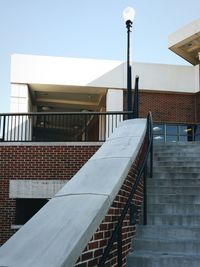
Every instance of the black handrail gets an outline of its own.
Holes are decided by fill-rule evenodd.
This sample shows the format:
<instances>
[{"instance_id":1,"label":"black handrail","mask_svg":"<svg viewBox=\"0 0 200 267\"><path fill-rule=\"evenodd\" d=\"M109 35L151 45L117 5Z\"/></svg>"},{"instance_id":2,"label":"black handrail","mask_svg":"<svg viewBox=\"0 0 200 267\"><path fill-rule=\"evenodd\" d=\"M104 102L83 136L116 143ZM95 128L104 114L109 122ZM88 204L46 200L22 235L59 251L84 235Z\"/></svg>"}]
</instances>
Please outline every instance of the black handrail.
<instances>
[{"instance_id":1,"label":"black handrail","mask_svg":"<svg viewBox=\"0 0 200 267\"><path fill-rule=\"evenodd\" d=\"M27 116L36 115L79 115L83 114L88 115L100 115L98 114L105 115L123 115L132 114L132 111L108 111L104 112L92 111L85 111L83 112L33 112L11 113L0 113L0 116L10 116L15 115L15 116L19 115L19 116L23 115Z\"/></svg>"},{"instance_id":2,"label":"black handrail","mask_svg":"<svg viewBox=\"0 0 200 267\"><path fill-rule=\"evenodd\" d=\"M107 246L104 251L103 255L99 262L98 267L103 267L108 258L113 245L113 243L117 241L118 255L118 267L122 267L122 225L126 215L131 205L132 200L139 184L143 173L145 175L148 162L148 157L150 153L150 174L152 177L153 173L153 164L152 166L153 161L152 156L153 158L153 128L152 115L150 111L147 118L147 125L146 136L144 142L145 142L147 138L148 144L148 146L145 154L138 171L135 182L132 188L127 201L118 220L118 222L112 234ZM147 223L147 211L145 207L144 210L144 224ZM144 200L145 198L144 204L146 201L146 195L144 195ZM146 183L145 180L145 176L144 179L144 183Z\"/></svg>"}]
</instances>

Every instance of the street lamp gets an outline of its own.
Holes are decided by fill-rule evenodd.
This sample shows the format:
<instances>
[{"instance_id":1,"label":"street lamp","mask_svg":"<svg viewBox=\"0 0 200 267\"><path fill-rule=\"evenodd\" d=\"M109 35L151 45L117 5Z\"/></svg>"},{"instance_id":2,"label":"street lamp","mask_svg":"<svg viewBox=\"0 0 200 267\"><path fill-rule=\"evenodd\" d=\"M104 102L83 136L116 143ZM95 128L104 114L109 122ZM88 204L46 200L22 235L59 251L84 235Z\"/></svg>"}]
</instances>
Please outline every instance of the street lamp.
<instances>
[{"instance_id":1,"label":"street lamp","mask_svg":"<svg viewBox=\"0 0 200 267\"><path fill-rule=\"evenodd\" d=\"M135 10L131 7L126 7L123 12L123 17L126 24L127 32L127 109L128 111L132 111L132 80L131 59L131 55L130 51L131 45L131 40L130 35L133 22L135 15ZM128 116L129 119L133 117L132 116L130 113Z\"/></svg>"}]
</instances>

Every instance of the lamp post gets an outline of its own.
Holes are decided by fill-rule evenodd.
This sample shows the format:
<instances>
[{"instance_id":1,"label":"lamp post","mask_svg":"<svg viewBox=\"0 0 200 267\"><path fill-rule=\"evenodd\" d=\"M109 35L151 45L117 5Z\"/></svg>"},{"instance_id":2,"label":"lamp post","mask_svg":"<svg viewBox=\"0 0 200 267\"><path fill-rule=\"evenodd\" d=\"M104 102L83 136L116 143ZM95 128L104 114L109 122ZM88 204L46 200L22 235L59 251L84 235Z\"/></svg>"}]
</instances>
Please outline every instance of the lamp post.
<instances>
[{"instance_id":1,"label":"lamp post","mask_svg":"<svg viewBox=\"0 0 200 267\"><path fill-rule=\"evenodd\" d=\"M127 109L128 111L132 111L132 78L131 61L131 55L130 51L131 45L131 40L130 35L134 17L135 17L135 11L132 7L128 7L124 9L123 13L123 17L126 24L127 32ZM127 119L131 119L133 115L129 114Z\"/></svg>"}]
</instances>

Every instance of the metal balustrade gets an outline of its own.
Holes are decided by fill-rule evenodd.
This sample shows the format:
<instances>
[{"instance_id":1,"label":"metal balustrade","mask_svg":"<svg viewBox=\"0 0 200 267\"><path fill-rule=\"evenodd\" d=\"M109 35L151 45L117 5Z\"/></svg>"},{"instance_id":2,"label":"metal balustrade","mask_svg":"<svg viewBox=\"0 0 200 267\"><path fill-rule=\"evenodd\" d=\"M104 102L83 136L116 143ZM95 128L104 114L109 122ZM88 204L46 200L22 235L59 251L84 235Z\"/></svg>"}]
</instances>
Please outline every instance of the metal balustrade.
<instances>
[{"instance_id":1,"label":"metal balustrade","mask_svg":"<svg viewBox=\"0 0 200 267\"><path fill-rule=\"evenodd\" d=\"M153 175L153 121L151 112L149 112L147 119L147 124L146 135L143 143L141 147L141 151L138 168L137 172L135 176L135 181L133 185L127 200L118 219L117 223L113 232L109 240L98 265L98 267L102 267L107 266L105 262L109 259L109 255L115 242L117 243L117 266L122 267L123 265L122 238L122 230L123 222L129 210L131 209L132 201L138 188L139 183L143 178L144 185L144 189L143 211L143 224L146 225L147 223L147 207L146 184L146 180L148 160L150 157L149 171L149 175L152 179Z\"/></svg>"},{"instance_id":2,"label":"metal balustrade","mask_svg":"<svg viewBox=\"0 0 200 267\"><path fill-rule=\"evenodd\" d=\"M132 112L58 112L54 113L44 112L38 113L37 111L32 113L8 113L0 114L0 142L72 142L105 141L121 121L128 119L128 116L132 115Z\"/></svg>"}]
</instances>

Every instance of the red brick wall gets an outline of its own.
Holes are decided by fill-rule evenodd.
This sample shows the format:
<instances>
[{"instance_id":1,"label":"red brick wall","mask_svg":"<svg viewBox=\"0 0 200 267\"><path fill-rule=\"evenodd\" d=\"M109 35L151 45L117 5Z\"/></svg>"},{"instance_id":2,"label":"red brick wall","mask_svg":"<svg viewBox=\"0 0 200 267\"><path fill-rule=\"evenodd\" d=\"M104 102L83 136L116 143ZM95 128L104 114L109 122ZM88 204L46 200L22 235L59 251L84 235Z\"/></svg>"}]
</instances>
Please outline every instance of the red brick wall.
<instances>
[{"instance_id":1,"label":"red brick wall","mask_svg":"<svg viewBox=\"0 0 200 267\"><path fill-rule=\"evenodd\" d=\"M169 122L189 123L193 123L197 122L198 117L200 121L200 106L199 108L200 100L200 96L195 94L183 93L169 93L165 92L161 93L140 91L139 100L139 113L140 117L146 117L149 110L152 112L154 121ZM127 103L126 96L126 91L124 91L124 109L126 110Z\"/></svg>"},{"instance_id":2,"label":"red brick wall","mask_svg":"<svg viewBox=\"0 0 200 267\"><path fill-rule=\"evenodd\" d=\"M70 179L85 163L94 153L98 150L99 146L91 146L86 146L0 146L0 244L4 243L15 231L11 230L11 226L15 221L15 199L9 199L9 180L16 179L54 179L63 180Z\"/></svg>"},{"instance_id":3,"label":"red brick wall","mask_svg":"<svg viewBox=\"0 0 200 267\"><path fill-rule=\"evenodd\" d=\"M195 104L196 108L196 122L199 123L200 123L200 93L197 93L196 96L196 106Z\"/></svg>"},{"instance_id":4,"label":"red brick wall","mask_svg":"<svg viewBox=\"0 0 200 267\"><path fill-rule=\"evenodd\" d=\"M128 198L133 185L135 181L138 170L138 166L141 164L141 160L143 156L146 149L147 142L145 142L136 159L133 163L127 176L118 194L112 204L105 218L93 236L83 252L74 267L96 267L98 264L106 247L119 218ZM122 225L122 266L125 267L126 265L126 258L129 252L131 247L132 239L135 235L136 229L136 225L130 225L130 212L129 210ZM141 207L143 200L143 177L142 177L133 199L133 203L137 206L138 210L141 211ZM113 245L111 252L107 261L104 266L107 267L118 267L117 258L117 244L116 241ZM140 216L137 217L137 224L140 220Z\"/></svg>"}]
</instances>

